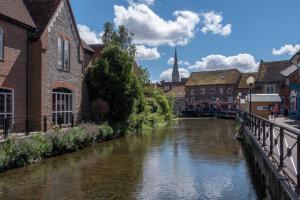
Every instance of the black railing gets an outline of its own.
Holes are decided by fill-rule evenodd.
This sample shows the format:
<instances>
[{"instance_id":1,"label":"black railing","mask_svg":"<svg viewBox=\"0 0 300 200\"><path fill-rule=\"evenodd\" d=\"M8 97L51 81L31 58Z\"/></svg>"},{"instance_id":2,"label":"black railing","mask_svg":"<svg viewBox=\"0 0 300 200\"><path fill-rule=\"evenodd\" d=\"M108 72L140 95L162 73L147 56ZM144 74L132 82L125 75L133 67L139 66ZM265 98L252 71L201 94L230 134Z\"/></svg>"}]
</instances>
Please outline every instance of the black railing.
<instances>
[{"instance_id":1,"label":"black railing","mask_svg":"<svg viewBox=\"0 0 300 200\"><path fill-rule=\"evenodd\" d=\"M82 114L64 113L62 114L55 114L36 117L28 116L30 117L22 117L4 118L0 118L0 140L5 139L10 135L21 136L25 136L30 134L34 132L46 132L52 129L57 126L59 128L65 128L77 126L78 124L85 123L97 123L101 121L100 117L95 114L86 113Z\"/></svg>"},{"instance_id":2,"label":"black railing","mask_svg":"<svg viewBox=\"0 0 300 200\"><path fill-rule=\"evenodd\" d=\"M269 159L274 167L277 169L289 185L293 188L299 191L300 187L300 131L289 128L270 121L258 116L245 112L239 111L238 114L239 118L243 121L243 128L248 130L248 131L255 140L257 144Z\"/></svg>"}]
</instances>

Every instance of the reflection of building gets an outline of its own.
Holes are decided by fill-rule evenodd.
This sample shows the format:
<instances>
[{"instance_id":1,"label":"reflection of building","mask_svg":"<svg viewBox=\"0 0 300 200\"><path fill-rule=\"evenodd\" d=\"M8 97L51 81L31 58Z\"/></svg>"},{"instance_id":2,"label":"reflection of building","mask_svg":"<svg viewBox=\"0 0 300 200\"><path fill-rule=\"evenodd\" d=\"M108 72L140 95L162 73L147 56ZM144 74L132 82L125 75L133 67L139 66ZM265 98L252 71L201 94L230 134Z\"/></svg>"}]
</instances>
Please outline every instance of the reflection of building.
<instances>
[{"instance_id":1,"label":"reflection of building","mask_svg":"<svg viewBox=\"0 0 300 200\"><path fill-rule=\"evenodd\" d=\"M227 70L207 71L199 72L195 72L191 74L186 83L186 90L185 88L186 96L186 102L188 110L204 110L208 109L215 108L223 110L230 110L234 108L235 98L237 86L241 77L241 73L236 69L231 69Z\"/></svg>"},{"instance_id":2,"label":"reflection of building","mask_svg":"<svg viewBox=\"0 0 300 200\"><path fill-rule=\"evenodd\" d=\"M174 98L174 112L176 115L180 115L181 113L181 111L185 110L185 89L184 85L179 85L181 86L173 86L171 90L169 90L166 94Z\"/></svg>"}]
</instances>

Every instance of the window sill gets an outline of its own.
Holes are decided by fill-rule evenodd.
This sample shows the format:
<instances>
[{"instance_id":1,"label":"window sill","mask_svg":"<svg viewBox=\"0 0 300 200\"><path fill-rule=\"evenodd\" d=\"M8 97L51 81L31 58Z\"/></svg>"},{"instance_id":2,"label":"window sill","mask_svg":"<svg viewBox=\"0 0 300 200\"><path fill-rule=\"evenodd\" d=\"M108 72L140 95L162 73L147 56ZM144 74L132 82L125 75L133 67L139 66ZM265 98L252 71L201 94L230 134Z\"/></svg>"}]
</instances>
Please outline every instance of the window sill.
<instances>
[{"instance_id":1,"label":"window sill","mask_svg":"<svg viewBox=\"0 0 300 200\"><path fill-rule=\"evenodd\" d=\"M58 68L57 69L57 70L63 72L70 73L70 70L66 70Z\"/></svg>"}]
</instances>

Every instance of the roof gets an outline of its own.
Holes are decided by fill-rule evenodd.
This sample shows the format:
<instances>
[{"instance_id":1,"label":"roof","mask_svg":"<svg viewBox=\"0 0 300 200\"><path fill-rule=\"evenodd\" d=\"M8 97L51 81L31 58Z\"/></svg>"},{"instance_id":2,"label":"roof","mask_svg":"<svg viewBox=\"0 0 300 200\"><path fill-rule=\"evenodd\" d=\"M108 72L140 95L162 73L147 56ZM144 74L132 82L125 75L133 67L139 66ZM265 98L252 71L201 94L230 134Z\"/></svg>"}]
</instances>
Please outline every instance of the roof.
<instances>
[{"instance_id":1,"label":"roof","mask_svg":"<svg viewBox=\"0 0 300 200\"><path fill-rule=\"evenodd\" d=\"M255 80L257 76L257 73L255 72L253 73L242 73L239 83L238 88L239 89L249 88L250 87L246 84L248 83L246 82L249 77L253 77Z\"/></svg>"},{"instance_id":2,"label":"roof","mask_svg":"<svg viewBox=\"0 0 300 200\"><path fill-rule=\"evenodd\" d=\"M23 1L21 0L1 0L0 3L0 15L2 15L9 18L28 26L35 28L36 26L27 9Z\"/></svg>"},{"instance_id":3,"label":"roof","mask_svg":"<svg viewBox=\"0 0 300 200\"><path fill-rule=\"evenodd\" d=\"M82 45L84 49L85 50L89 52L94 53L95 51L83 40L81 40Z\"/></svg>"},{"instance_id":4,"label":"roof","mask_svg":"<svg viewBox=\"0 0 300 200\"><path fill-rule=\"evenodd\" d=\"M264 62L262 61L260 64L259 70L258 73L257 82L283 82L285 81L285 77L279 72L281 72L289 67L294 64L289 60L285 60L283 61Z\"/></svg>"},{"instance_id":5,"label":"roof","mask_svg":"<svg viewBox=\"0 0 300 200\"><path fill-rule=\"evenodd\" d=\"M206 71L198 72L193 72L188 79L186 83L186 86L207 85L214 85L221 84L219 85L238 84L240 77L240 72L236 69L230 69L228 70Z\"/></svg>"},{"instance_id":6,"label":"roof","mask_svg":"<svg viewBox=\"0 0 300 200\"><path fill-rule=\"evenodd\" d=\"M290 76L292 74L298 70L298 67L296 65L292 65L279 73L282 73L280 74L286 77Z\"/></svg>"},{"instance_id":7,"label":"roof","mask_svg":"<svg viewBox=\"0 0 300 200\"><path fill-rule=\"evenodd\" d=\"M38 29L38 35L41 35L44 31L44 30L47 26L55 12L61 1L62 0L23 0L28 9L30 14L34 21Z\"/></svg>"},{"instance_id":8,"label":"roof","mask_svg":"<svg viewBox=\"0 0 300 200\"><path fill-rule=\"evenodd\" d=\"M180 86L173 86L172 89L167 92L168 95L174 95L176 97L184 97L185 95L185 89L184 85Z\"/></svg>"},{"instance_id":9,"label":"roof","mask_svg":"<svg viewBox=\"0 0 300 200\"><path fill-rule=\"evenodd\" d=\"M279 94L253 94L251 95L252 99L251 97L251 102L281 102L281 98L280 98ZM247 98L248 100L250 97L250 95L248 95Z\"/></svg>"}]
</instances>

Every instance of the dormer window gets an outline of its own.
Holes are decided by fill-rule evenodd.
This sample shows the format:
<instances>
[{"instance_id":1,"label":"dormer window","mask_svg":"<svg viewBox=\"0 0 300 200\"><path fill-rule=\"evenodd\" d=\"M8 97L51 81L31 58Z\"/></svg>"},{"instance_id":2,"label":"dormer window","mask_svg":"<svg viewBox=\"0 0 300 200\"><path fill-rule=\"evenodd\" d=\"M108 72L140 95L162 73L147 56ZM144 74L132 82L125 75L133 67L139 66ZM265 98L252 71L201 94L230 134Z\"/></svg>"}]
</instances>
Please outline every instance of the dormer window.
<instances>
[{"instance_id":1,"label":"dormer window","mask_svg":"<svg viewBox=\"0 0 300 200\"><path fill-rule=\"evenodd\" d=\"M2 28L0 26L0 60L3 60L4 58L4 32Z\"/></svg>"},{"instance_id":2,"label":"dormer window","mask_svg":"<svg viewBox=\"0 0 300 200\"><path fill-rule=\"evenodd\" d=\"M69 41L64 39L61 37L59 37L58 40L58 68L65 71L69 71L70 69L70 46Z\"/></svg>"}]
</instances>

